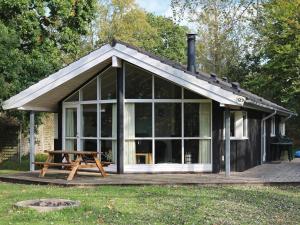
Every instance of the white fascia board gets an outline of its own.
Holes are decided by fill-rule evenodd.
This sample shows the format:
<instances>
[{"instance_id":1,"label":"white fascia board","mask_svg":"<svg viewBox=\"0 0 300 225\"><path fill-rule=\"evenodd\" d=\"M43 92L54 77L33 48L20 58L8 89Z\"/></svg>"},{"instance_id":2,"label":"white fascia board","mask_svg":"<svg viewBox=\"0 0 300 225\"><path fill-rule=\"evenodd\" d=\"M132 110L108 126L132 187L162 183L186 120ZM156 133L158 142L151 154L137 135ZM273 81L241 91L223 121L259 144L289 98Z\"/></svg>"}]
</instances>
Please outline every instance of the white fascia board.
<instances>
[{"instance_id":1,"label":"white fascia board","mask_svg":"<svg viewBox=\"0 0 300 225\"><path fill-rule=\"evenodd\" d=\"M112 57L113 53L113 48L108 44L107 44L75 62L53 74L46 78L35 84L4 102L3 107L4 110L22 107L22 106L38 97L47 92L61 85L71 79L72 79L82 73L108 59Z\"/></svg>"},{"instance_id":2,"label":"white fascia board","mask_svg":"<svg viewBox=\"0 0 300 225\"><path fill-rule=\"evenodd\" d=\"M16 109L26 111L31 111L46 112L56 112L56 109L51 108L39 107L23 106Z\"/></svg>"},{"instance_id":3,"label":"white fascia board","mask_svg":"<svg viewBox=\"0 0 300 225\"><path fill-rule=\"evenodd\" d=\"M176 83L180 85L196 92L204 96L212 99L223 104L243 106L244 101L240 102L239 99L244 99L243 97L235 94L229 91L223 89L215 85L210 84L206 81L199 79L181 70L172 67L148 56L135 50L120 44L116 44L115 48L116 50L115 55L120 58L153 73L164 78Z\"/></svg>"}]
</instances>

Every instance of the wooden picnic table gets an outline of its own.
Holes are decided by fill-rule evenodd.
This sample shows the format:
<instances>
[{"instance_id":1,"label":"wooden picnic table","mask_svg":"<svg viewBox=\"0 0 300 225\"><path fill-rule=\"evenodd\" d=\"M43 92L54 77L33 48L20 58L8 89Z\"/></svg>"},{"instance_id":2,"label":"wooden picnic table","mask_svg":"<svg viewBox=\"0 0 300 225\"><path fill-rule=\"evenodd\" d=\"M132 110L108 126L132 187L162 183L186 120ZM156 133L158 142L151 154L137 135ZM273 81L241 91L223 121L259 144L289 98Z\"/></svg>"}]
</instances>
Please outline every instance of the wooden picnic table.
<instances>
[{"instance_id":1,"label":"wooden picnic table","mask_svg":"<svg viewBox=\"0 0 300 225\"><path fill-rule=\"evenodd\" d=\"M48 153L48 156L45 162L34 162L34 164L41 166L42 166L42 168L39 175L40 177L44 177L49 167L53 166L51 167L61 166L65 169L69 169L71 171L70 172L67 179L68 181L72 180L79 169L86 168L98 168L99 172L101 173L103 177L108 176L103 168L103 167L108 165L110 164L109 162L105 162L101 163L97 155L99 154L98 152L86 151L65 151L59 150L61 151L45 151L43 152ZM62 157L62 162L58 163L54 162L54 156L57 155L61 155ZM74 156L74 160L72 160L72 155Z\"/></svg>"}]
</instances>

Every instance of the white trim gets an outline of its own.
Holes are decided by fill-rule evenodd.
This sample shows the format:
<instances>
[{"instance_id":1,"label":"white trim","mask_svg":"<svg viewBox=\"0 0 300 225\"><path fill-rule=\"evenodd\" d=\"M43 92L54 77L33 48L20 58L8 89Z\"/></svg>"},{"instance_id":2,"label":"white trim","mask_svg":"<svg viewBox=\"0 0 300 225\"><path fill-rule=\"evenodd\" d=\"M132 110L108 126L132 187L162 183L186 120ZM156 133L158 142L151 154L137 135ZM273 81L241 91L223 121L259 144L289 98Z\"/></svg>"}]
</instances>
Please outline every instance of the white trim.
<instances>
[{"instance_id":1,"label":"white trim","mask_svg":"<svg viewBox=\"0 0 300 225\"><path fill-rule=\"evenodd\" d=\"M142 164L128 165L124 165L124 172L127 173L143 173L164 172L212 172L212 164L177 164L167 163L165 164Z\"/></svg>"}]
</instances>

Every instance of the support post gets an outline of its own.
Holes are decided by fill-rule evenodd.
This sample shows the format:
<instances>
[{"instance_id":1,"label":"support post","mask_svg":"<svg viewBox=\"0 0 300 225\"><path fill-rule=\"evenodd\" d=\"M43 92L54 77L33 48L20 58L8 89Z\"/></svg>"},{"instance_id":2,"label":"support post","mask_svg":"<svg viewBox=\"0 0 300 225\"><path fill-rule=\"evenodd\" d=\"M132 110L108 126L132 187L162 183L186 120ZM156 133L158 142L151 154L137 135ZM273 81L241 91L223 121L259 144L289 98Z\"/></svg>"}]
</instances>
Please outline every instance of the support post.
<instances>
[{"instance_id":1,"label":"support post","mask_svg":"<svg viewBox=\"0 0 300 225\"><path fill-rule=\"evenodd\" d=\"M35 118L34 120L35 115L34 111L30 111L30 171L34 171L35 169L35 165L33 163L35 160L35 139L34 128Z\"/></svg>"},{"instance_id":2,"label":"support post","mask_svg":"<svg viewBox=\"0 0 300 225\"><path fill-rule=\"evenodd\" d=\"M229 177L230 175L230 111L227 107L225 110L225 173L226 177Z\"/></svg>"},{"instance_id":3,"label":"support post","mask_svg":"<svg viewBox=\"0 0 300 225\"><path fill-rule=\"evenodd\" d=\"M122 66L117 68L117 173L121 174L124 173L124 78L123 61L121 64Z\"/></svg>"}]
</instances>

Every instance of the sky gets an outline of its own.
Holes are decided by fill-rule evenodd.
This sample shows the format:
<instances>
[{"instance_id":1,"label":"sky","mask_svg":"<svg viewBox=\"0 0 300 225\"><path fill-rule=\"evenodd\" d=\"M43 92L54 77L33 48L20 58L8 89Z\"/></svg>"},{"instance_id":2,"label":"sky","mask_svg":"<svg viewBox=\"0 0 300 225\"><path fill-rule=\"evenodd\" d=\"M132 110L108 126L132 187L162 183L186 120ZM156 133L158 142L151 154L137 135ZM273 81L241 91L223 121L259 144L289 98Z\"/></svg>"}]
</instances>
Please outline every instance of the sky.
<instances>
[{"instance_id":1,"label":"sky","mask_svg":"<svg viewBox=\"0 0 300 225\"><path fill-rule=\"evenodd\" d=\"M159 15L168 17L172 17L173 15L173 13L171 7L171 0L136 0L136 3L142 8L148 12L154 13L155 15ZM196 32L196 25L188 21L187 18L183 18L180 22L180 25L188 26L191 32Z\"/></svg>"},{"instance_id":2,"label":"sky","mask_svg":"<svg viewBox=\"0 0 300 225\"><path fill-rule=\"evenodd\" d=\"M167 16L171 16L172 11L171 10L170 3L171 5L171 0L136 0L136 3L142 8L149 12L151 12L157 15Z\"/></svg>"}]
</instances>

